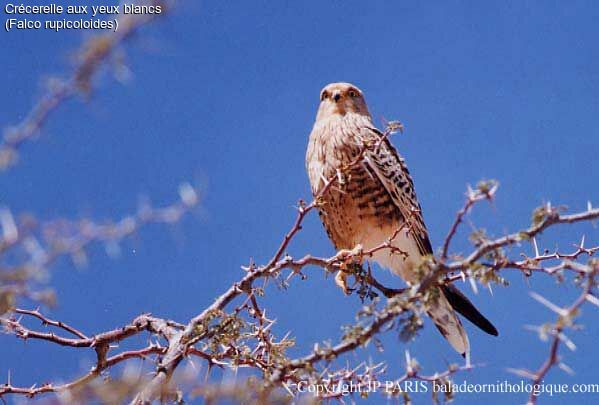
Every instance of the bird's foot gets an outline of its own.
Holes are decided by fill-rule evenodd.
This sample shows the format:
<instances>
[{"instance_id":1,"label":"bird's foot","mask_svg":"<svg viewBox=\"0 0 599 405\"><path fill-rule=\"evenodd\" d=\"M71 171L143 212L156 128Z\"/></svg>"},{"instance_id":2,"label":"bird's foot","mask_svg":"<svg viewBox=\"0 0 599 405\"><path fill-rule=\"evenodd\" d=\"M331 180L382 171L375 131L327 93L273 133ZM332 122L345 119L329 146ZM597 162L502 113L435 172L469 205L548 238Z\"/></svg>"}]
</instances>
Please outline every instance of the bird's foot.
<instances>
[{"instance_id":1,"label":"bird's foot","mask_svg":"<svg viewBox=\"0 0 599 405\"><path fill-rule=\"evenodd\" d=\"M347 295L351 294L352 289L348 287L347 276L354 273L353 266L361 266L363 259L363 248L361 244L357 244L353 249L342 249L337 253L337 257L340 261L339 266L340 269L335 276L335 282L343 291Z\"/></svg>"},{"instance_id":2,"label":"bird's foot","mask_svg":"<svg viewBox=\"0 0 599 405\"><path fill-rule=\"evenodd\" d=\"M338 251L337 256L340 260L342 260L344 264L351 263L356 263L361 265L363 260L363 247L361 244L357 244L353 249L342 249Z\"/></svg>"},{"instance_id":3,"label":"bird's foot","mask_svg":"<svg viewBox=\"0 0 599 405\"><path fill-rule=\"evenodd\" d=\"M342 270L339 270L335 276L334 280L337 285L337 286L341 288L345 295L350 295L351 291L352 291L348 286L347 277L348 275L349 274Z\"/></svg>"}]
</instances>

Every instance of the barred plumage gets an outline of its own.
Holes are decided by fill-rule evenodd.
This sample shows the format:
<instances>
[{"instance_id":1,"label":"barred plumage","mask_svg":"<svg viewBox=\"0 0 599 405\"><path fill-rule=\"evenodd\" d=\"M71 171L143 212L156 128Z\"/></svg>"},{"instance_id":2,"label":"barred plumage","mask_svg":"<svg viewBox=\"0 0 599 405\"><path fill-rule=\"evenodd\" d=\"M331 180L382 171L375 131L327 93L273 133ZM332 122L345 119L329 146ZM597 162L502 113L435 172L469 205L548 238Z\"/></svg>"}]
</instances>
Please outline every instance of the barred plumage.
<instances>
[{"instance_id":1,"label":"barred plumage","mask_svg":"<svg viewBox=\"0 0 599 405\"><path fill-rule=\"evenodd\" d=\"M315 124L310 137L306 157L306 165L313 194L318 194L327 180L336 175L340 177L338 182L323 195L324 202L319 211L322 221L331 240L337 249L352 249L359 245L366 250L374 248L387 240L407 221L406 231L399 232L392 244L408 255L392 254L386 249L375 253L373 259L381 265L389 269L409 283L414 281L414 267L418 265L423 256L433 253L411 176L403 159L389 141L378 142L382 134L375 128L361 91L349 83L334 83L325 87L321 93L321 102ZM466 311L473 310L484 319L462 294L457 299L451 289L440 290L440 297L436 305L429 310L429 314L441 332L458 352L465 354L469 352L468 338L461 323L447 299L447 293L458 302L462 298L470 305ZM342 169L354 161L359 154L365 142L379 145L366 151L360 164L354 166L344 175Z\"/></svg>"}]
</instances>

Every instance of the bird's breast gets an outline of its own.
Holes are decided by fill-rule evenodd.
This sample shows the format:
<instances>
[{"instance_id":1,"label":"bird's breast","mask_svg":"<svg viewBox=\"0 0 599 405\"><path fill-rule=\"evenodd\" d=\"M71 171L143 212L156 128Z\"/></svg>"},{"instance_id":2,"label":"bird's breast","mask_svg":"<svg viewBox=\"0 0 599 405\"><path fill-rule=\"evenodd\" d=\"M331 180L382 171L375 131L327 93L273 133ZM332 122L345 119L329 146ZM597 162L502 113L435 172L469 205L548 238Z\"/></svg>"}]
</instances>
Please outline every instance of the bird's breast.
<instances>
[{"instance_id":1,"label":"bird's breast","mask_svg":"<svg viewBox=\"0 0 599 405\"><path fill-rule=\"evenodd\" d=\"M337 249L351 249L360 243L366 251L385 243L405 221L400 211L389 192L381 181L365 161L357 161L362 149L365 136L372 136L372 131L364 129L373 123L369 121L353 125L351 120L329 121L316 124L311 134L306 157L306 166L314 195L319 195L328 180L336 179L321 196L322 204L319 208L320 217L330 238ZM390 255L389 250L378 251L373 259L409 281L411 264L403 255ZM414 258L419 257L417 246L411 237L407 235L397 235L394 245Z\"/></svg>"},{"instance_id":2,"label":"bird's breast","mask_svg":"<svg viewBox=\"0 0 599 405\"><path fill-rule=\"evenodd\" d=\"M352 248L359 243L363 243L366 237L372 232L400 222L402 218L391 197L374 173L370 172L362 162L355 164L348 170L341 170L354 162L360 151L354 149L352 144L340 142L338 138L332 136L328 139L312 145L313 150L308 152L307 159L307 166L313 191L316 196L328 180L335 178L334 182L321 197L322 204L319 210L321 218L330 237L337 248Z\"/></svg>"},{"instance_id":3,"label":"bird's breast","mask_svg":"<svg viewBox=\"0 0 599 405\"><path fill-rule=\"evenodd\" d=\"M321 210L321 216L327 229L331 229L330 234L337 235L331 238L339 248L352 248L357 244L363 244L368 240L372 240L373 234L383 234L388 232L387 228L398 227L402 220L401 215L386 191L373 175L363 168L358 166L350 171L345 177L337 182L334 187L330 187L324 195Z\"/></svg>"}]
</instances>

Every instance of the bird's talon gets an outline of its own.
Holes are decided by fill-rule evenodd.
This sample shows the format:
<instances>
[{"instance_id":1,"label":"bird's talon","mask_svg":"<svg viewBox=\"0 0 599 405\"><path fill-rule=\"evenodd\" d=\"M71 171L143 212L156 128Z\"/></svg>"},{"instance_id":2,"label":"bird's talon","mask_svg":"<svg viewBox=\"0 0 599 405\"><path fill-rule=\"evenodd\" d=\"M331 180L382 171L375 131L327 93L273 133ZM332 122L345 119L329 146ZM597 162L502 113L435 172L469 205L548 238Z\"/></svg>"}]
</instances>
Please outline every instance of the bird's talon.
<instances>
[{"instance_id":1,"label":"bird's talon","mask_svg":"<svg viewBox=\"0 0 599 405\"><path fill-rule=\"evenodd\" d=\"M337 286L341 288L345 295L350 295L351 291L352 291L348 286L347 282L347 278L348 274L342 270L341 270L339 271L338 271L335 277L335 282Z\"/></svg>"},{"instance_id":2,"label":"bird's talon","mask_svg":"<svg viewBox=\"0 0 599 405\"><path fill-rule=\"evenodd\" d=\"M346 249L339 250L337 257L342 260L341 267L343 268L347 268L347 265L355 263L361 266L363 259L363 247L361 244L357 244L352 250Z\"/></svg>"}]
</instances>

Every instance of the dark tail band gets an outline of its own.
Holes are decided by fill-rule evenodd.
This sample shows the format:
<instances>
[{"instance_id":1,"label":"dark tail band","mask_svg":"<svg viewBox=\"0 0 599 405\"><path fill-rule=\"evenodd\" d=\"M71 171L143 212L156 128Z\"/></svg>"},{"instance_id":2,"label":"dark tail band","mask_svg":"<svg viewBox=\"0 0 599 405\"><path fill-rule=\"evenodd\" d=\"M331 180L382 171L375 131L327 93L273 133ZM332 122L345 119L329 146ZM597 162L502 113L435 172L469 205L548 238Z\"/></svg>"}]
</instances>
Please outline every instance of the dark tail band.
<instances>
[{"instance_id":1,"label":"dark tail band","mask_svg":"<svg viewBox=\"0 0 599 405\"><path fill-rule=\"evenodd\" d=\"M453 285L443 285L441 288L450 304L453 308L455 310L475 325L485 332L494 336L498 336L498 331L490 321L482 315L467 297Z\"/></svg>"}]
</instances>

